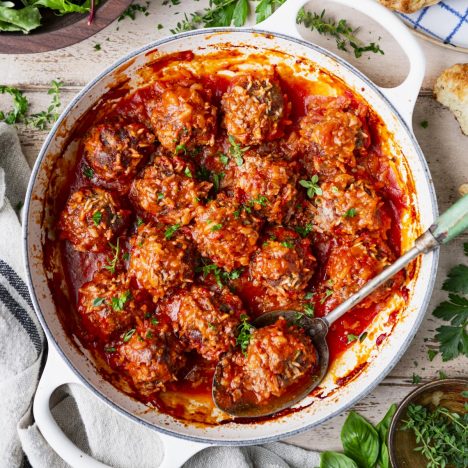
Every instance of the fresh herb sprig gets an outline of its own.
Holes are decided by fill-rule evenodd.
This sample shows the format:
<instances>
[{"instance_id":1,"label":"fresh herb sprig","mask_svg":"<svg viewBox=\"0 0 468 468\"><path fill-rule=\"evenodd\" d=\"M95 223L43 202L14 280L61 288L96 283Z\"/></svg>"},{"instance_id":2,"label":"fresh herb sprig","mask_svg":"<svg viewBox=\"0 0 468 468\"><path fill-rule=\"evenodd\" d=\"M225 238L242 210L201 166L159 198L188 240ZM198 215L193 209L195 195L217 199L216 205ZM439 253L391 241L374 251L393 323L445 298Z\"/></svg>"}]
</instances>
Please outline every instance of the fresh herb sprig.
<instances>
[{"instance_id":1,"label":"fresh herb sprig","mask_svg":"<svg viewBox=\"0 0 468 468\"><path fill-rule=\"evenodd\" d=\"M417 446L415 450L420 452L427 460L427 468L434 468L450 466L459 467L464 467L468 466L468 412L463 415L450 411L446 407L438 406L433 410L428 407L422 405L410 404L407 409L406 420L403 421L403 430L411 430L415 435Z\"/></svg>"},{"instance_id":2,"label":"fresh herb sprig","mask_svg":"<svg viewBox=\"0 0 468 468\"><path fill-rule=\"evenodd\" d=\"M118 238L115 245L109 242L109 245L111 248L113 255L112 257L108 259L108 263L103 267L107 270L112 274L114 274L116 270L120 255L121 250L120 247L120 239Z\"/></svg>"},{"instance_id":3,"label":"fresh herb sprig","mask_svg":"<svg viewBox=\"0 0 468 468\"><path fill-rule=\"evenodd\" d=\"M317 174L316 174L312 176L310 180L300 180L299 183L301 186L307 189L307 196L312 199L315 195L319 195L319 196L323 194L323 192L318 183L319 182L319 178Z\"/></svg>"},{"instance_id":4,"label":"fresh herb sprig","mask_svg":"<svg viewBox=\"0 0 468 468\"><path fill-rule=\"evenodd\" d=\"M63 82L56 80L51 81L51 86L47 94L52 96L50 105L48 106L47 110L31 115L27 120L27 123L33 126L38 129L45 130L48 126L50 124L56 121L59 115L57 111L61 104L60 95Z\"/></svg>"},{"instance_id":5,"label":"fresh herb sprig","mask_svg":"<svg viewBox=\"0 0 468 468\"><path fill-rule=\"evenodd\" d=\"M450 323L450 325L443 325L436 329L437 334L435 338L439 343L439 348L443 361L447 361L455 358L461 355L468 357L468 334L467 330L468 326L468 266L461 264L451 269L446 280L443 285L443 289L449 292L448 301L443 302L434 310L433 315ZM468 243L464 243L464 254L468 256Z\"/></svg>"},{"instance_id":6,"label":"fresh herb sprig","mask_svg":"<svg viewBox=\"0 0 468 468\"><path fill-rule=\"evenodd\" d=\"M351 47L356 58L360 58L364 52L369 52L378 53L384 55L384 52L377 43L373 42L367 45L363 44L361 40L357 38L356 34L358 30L353 28L345 19L341 19L337 22L330 18L325 18L325 10L319 13L307 11L303 7L299 12L296 20L298 24L302 24L312 31L316 31L322 35L328 35L335 38L338 49L344 51L348 51L348 47Z\"/></svg>"},{"instance_id":7,"label":"fresh herb sprig","mask_svg":"<svg viewBox=\"0 0 468 468\"><path fill-rule=\"evenodd\" d=\"M228 272L213 263L209 264L206 263L201 266L196 268L196 272L200 272L203 274L203 278L206 278L211 272L215 278L218 287L223 288L224 285L229 285L230 282L240 277L242 273L243 269L241 268L233 270L230 272Z\"/></svg>"},{"instance_id":8,"label":"fresh herb sprig","mask_svg":"<svg viewBox=\"0 0 468 468\"><path fill-rule=\"evenodd\" d=\"M0 85L0 94L10 94L13 100L13 107L10 111L6 112L0 110L0 121L4 121L5 123L10 124L18 123L24 120L29 108L29 103L23 92L16 88L8 86Z\"/></svg>"},{"instance_id":9,"label":"fresh herb sprig","mask_svg":"<svg viewBox=\"0 0 468 468\"><path fill-rule=\"evenodd\" d=\"M147 1L145 5L140 4L136 3L132 3L119 17L118 22L125 20L126 18L130 18L131 20L135 20L137 13L143 13L145 17L149 15L148 8L151 2Z\"/></svg>"},{"instance_id":10,"label":"fresh herb sprig","mask_svg":"<svg viewBox=\"0 0 468 468\"><path fill-rule=\"evenodd\" d=\"M243 154L251 147L241 147L241 146L232 135L229 135L229 140L230 146L229 151L230 153L234 158L238 166L242 166L244 162L243 158Z\"/></svg>"}]
</instances>

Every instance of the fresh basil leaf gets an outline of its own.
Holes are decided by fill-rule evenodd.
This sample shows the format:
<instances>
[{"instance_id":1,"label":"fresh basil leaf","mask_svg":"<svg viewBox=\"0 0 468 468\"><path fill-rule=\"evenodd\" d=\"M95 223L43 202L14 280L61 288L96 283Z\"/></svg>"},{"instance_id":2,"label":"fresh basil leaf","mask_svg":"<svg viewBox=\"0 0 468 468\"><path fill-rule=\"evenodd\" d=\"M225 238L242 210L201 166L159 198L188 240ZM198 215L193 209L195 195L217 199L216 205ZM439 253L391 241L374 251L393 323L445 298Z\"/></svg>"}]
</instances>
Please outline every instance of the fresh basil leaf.
<instances>
[{"instance_id":1,"label":"fresh basil leaf","mask_svg":"<svg viewBox=\"0 0 468 468\"><path fill-rule=\"evenodd\" d=\"M397 409L397 404L392 404L384 417L375 427L379 435L380 442L381 446L378 461L378 463L381 468L390 468L389 456L387 442L389 427L392 419Z\"/></svg>"},{"instance_id":2,"label":"fresh basil leaf","mask_svg":"<svg viewBox=\"0 0 468 468\"><path fill-rule=\"evenodd\" d=\"M10 7L4 6L0 6L0 31L21 31L26 34L32 30L40 26L41 22L41 16L39 10L36 6L27 6L20 9L15 9Z\"/></svg>"},{"instance_id":3,"label":"fresh basil leaf","mask_svg":"<svg viewBox=\"0 0 468 468\"><path fill-rule=\"evenodd\" d=\"M353 459L358 464L360 468L373 468L379 455L380 444L379 439L379 435L374 427L360 415L351 410L343 426L341 433L341 438L345 455Z\"/></svg>"},{"instance_id":4,"label":"fresh basil leaf","mask_svg":"<svg viewBox=\"0 0 468 468\"><path fill-rule=\"evenodd\" d=\"M351 459L345 455L337 452L333 452L329 451L330 452L322 452L321 459L320 468L359 468L357 464Z\"/></svg>"}]
</instances>

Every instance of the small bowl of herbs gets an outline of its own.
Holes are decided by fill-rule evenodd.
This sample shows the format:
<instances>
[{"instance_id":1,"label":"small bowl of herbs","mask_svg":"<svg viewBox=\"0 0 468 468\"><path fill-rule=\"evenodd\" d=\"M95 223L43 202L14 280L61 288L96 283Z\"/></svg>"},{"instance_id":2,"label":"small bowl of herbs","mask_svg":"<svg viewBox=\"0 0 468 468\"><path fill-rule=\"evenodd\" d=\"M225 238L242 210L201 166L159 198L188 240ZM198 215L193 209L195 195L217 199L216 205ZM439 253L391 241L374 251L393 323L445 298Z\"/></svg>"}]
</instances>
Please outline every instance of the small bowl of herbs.
<instances>
[{"instance_id":1,"label":"small bowl of herbs","mask_svg":"<svg viewBox=\"0 0 468 468\"><path fill-rule=\"evenodd\" d=\"M388 439L388 449L392 468L420 467L435 468L464 468L468 466L468 379L457 378L434 381L421 386L409 394L400 405L393 417L390 425Z\"/></svg>"},{"instance_id":2,"label":"small bowl of herbs","mask_svg":"<svg viewBox=\"0 0 468 468\"><path fill-rule=\"evenodd\" d=\"M29 53L42 52L62 48L81 41L95 34L120 16L127 8L133 0L0 0L0 53Z\"/></svg>"}]
</instances>

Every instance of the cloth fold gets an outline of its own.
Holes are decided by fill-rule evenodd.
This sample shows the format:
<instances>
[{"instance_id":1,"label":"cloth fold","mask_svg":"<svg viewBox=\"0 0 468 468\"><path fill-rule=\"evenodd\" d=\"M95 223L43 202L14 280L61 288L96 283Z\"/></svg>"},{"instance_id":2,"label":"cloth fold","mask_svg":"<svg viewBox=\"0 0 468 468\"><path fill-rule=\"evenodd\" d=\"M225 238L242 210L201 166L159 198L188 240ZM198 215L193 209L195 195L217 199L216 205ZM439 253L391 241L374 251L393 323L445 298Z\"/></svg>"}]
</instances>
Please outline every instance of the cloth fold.
<instances>
[{"instance_id":1,"label":"cloth fold","mask_svg":"<svg viewBox=\"0 0 468 468\"><path fill-rule=\"evenodd\" d=\"M35 315L25 282L25 278L21 244L22 238L18 212L25 197L30 171L21 149L15 130L10 126L0 123L0 376L0 419L2 426L0 437L0 467L13 468L31 465L38 468L60 468L68 466L52 449L44 439L32 416L31 403L38 382L44 350L44 335ZM157 467L162 457L162 445L157 433L120 415L95 397L85 388L75 384L58 389L54 394L51 402L52 414L66 435L80 448L102 462L116 468L134 468ZM208 448L192 457L183 467L188 468L217 467L230 468L299 468L319 466L319 453L309 451L284 443L274 443L261 446L243 447L216 447Z\"/></svg>"}]
</instances>

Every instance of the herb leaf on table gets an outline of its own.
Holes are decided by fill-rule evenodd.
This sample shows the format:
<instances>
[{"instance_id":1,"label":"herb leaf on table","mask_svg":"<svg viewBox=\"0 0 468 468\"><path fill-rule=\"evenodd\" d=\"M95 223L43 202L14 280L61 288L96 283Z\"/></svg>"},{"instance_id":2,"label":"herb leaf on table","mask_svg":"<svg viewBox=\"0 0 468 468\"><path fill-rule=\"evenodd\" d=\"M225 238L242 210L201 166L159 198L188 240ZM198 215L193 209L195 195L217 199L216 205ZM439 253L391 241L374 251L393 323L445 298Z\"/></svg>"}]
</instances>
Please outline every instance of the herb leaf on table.
<instances>
[{"instance_id":1,"label":"herb leaf on table","mask_svg":"<svg viewBox=\"0 0 468 468\"><path fill-rule=\"evenodd\" d=\"M345 455L337 452L328 451L321 454L321 459L320 468L359 468L357 464L351 459Z\"/></svg>"},{"instance_id":2,"label":"herb leaf on table","mask_svg":"<svg viewBox=\"0 0 468 468\"><path fill-rule=\"evenodd\" d=\"M380 451L379 456L377 461L379 466L382 468L390 468L390 462L387 443L388 434L391 421L397 409L397 404L392 404L382 420L378 423L375 427L379 435L380 443Z\"/></svg>"},{"instance_id":3,"label":"herb leaf on table","mask_svg":"<svg viewBox=\"0 0 468 468\"><path fill-rule=\"evenodd\" d=\"M29 107L29 103L27 99L21 91L13 87L0 85L0 94L4 94L6 93L11 95L13 100L13 109L5 113L5 112L0 110L0 121L4 121L5 123L10 124L18 123L24 120L25 116L28 111Z\"/></svg>"},{"instance_id":4,"label":"herb leaf on table","mask_svg":"<svg viewBox=\"0 0 468 468\"><path fill-rule=\"evenodd\" d=\"M260 23L266 19L280 6L286 1L284 0L261 0L256 7L255 11L256 15L256 23Z\"/></svg>"},{"instance_id":5,"label":"herb leaf on table","mask_svg":"<svg viewBox=\"0 0 468 468\"><path fill-rule=\"evenodd\" d=\"M447 361L455 358L461 355L468 356L468 298L456 293L468 294L468 267L465 265L457 265L450 270L447 280L444 282L443 289L449 292L448 300L439 304L433 312L434 316L451 323L448 325L443 325L436 329L437 333L435 337L439 344L439 348L443 361ZM464 245L465 253L468 257L468 244Z\"/></svg>"}]
</instances>

